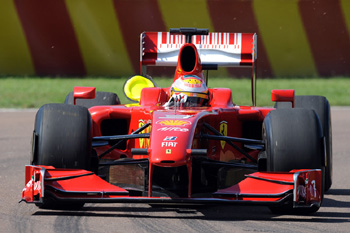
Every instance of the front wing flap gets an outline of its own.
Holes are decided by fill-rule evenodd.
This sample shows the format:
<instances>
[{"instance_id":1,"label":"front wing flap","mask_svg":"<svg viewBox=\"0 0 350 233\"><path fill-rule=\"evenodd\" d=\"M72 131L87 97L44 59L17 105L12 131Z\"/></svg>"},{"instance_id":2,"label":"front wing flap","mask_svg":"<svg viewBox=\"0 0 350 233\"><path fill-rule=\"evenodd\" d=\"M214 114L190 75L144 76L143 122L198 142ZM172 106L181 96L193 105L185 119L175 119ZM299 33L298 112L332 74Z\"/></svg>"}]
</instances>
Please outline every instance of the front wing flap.
<instances>
[{"instance_id":1,"label":"front wing flap","mask_svg":"<svg viewBox=\"0 0 350 233\"><path fill-rule=\"evenodd\" d=\"M92 172L78 169L55 169L54 167L40 166L25 166L25 187L22 192L22 200L28 203L43 203L44 201L45 194L49 193L58 199L70 199L74 200L95 199L107 199L121 197L128 197L129 195L127 190L113 185L105 181Z\"/></svg>"},{"instance_id":2,"label":"front wing flap","mask_svg":"<svg viewBox=\"0 0 350 233\"><path fill-rule=\"evenodd\" d=\"M322 193L321 170L317 169L309 170L295 170L288 172L258 172L247 175L246 178L237 184L227 188L218 190L212 194L212 198L180 198L160 197L138 196L131 196L127 190L111 184L89 171L77 169L56 169L52 167L44 166L33 166L29 165L25 167L25 187L22 192L22 201L29 203L44 203L45 195L49 194L57 200L66 201L93 202L134 203L210 203L221 204L219 203L246 204L277 205L292 201L294 207L310 207L314 205L320 206L322 198Z\"/></svg>"},{"instance_id":3,"label":"front wing flap","mask_svg":"<svg viewBox=\"0 0 350 233\"><path fill-rule=\"evenodd\" d=\"M212 195L215 197L222 198L234 201L255 202L263 202L269 204L282 204L285 202L292 200L294 208L301 207L310 207L314 205L319 207L321 205L322 197L322 173L320 169L315 169L311 170L293 170L289 172L258 172L246 175L246 178L237 184L225 189L219 190Z\"/></svg>"}]
</instances>

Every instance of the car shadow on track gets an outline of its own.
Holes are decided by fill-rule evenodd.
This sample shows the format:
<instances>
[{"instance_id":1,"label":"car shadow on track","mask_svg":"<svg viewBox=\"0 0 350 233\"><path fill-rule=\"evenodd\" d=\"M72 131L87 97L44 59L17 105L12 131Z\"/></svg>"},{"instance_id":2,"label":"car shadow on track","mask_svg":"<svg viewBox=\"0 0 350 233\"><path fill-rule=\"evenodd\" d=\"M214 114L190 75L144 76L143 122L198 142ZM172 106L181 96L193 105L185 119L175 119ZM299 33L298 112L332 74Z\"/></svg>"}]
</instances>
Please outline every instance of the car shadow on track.
<instances>
[{"instance_id":1,"label":"car shadow on track","mask_svg":"<svg viewBox=\"0 0 350 233\"><path fill-rule=\"evenodd\" d=\"M242 221L246 220L269 221L292 222L316 222L339 223L350 221L350 213L343 208L350 208L350 202L332 198L339 196L349 196L349 190L330 190L325 196L323 205L319 211L311 215L280 215L272 214L267 207L261 206L240 206L234 205L228 206L206 205L185 205L181 206L169 205L158 205L136 204L87 204L80 210L69 211L67 210L39 210L32 214L34 215L61 216L105 217L118 218L161 219L189 219L198 220L221 221Z\"/></svg>"},{"instance_id":2,"label":"car shadow on track","mask_svg":"<svg viewBox=\"0 0 350 233\"><path fill-rule=\"evenodd\" d=\"M345 196L349 196L350 198L350 189L329 189L331 190L327 191L326 195L330 195Z\"/></svg>"}]
</instances>

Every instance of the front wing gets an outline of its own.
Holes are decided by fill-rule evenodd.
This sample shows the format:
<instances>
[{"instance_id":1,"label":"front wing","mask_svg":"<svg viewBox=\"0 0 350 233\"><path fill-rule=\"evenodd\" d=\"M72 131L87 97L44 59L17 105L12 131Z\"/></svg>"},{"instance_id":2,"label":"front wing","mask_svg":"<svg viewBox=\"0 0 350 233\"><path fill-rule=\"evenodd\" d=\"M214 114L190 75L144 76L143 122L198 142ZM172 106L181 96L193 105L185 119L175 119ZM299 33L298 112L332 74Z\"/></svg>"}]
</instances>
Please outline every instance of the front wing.
<instances>
[{"instance_id":1,"label":"front wing","mask_svg":"<svg viewBox=\"0 0 350 233\"><path fill-rule=\"evenodd\" d=\"M317 169L309 170L293 170L289 172L257 172L247 175L246 178L237 184L225 189L220 189L213 193L211 198L181 198L138 196L131 196L127 190L109 183L92 172L79 169L56 169L50 166L33 166L29 165L25 167L25 187L22 192L22 202L40 204L44 203L46 194L60 201L93 203L97 202L118 203L187 203L210 204L245 204L278 205L293 202L293 207L305 207L320 206L322 198L322 180L321 170Z\"/></svg>"}]
</instances>

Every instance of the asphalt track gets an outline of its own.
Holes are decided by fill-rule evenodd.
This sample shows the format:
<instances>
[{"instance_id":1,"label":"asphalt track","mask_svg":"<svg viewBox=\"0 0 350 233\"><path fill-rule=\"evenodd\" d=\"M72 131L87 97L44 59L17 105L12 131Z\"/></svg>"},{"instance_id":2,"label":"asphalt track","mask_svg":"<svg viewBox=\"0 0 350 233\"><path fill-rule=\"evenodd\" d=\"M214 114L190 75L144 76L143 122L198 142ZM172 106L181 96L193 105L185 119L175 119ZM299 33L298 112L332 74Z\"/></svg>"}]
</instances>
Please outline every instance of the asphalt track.
<instances>
[{"instance_id":1,"label":"asphalt track","mask_svg":"<svg viewBox=\"0 0 350 233\"><path fill-rule=\"evenodd\" d=\"M168 206L164 207L160 206L152 207L146 204L86 204L82 210L72 211L42 210L33 205L18 202L21 197L21 192L24 185L24 165L29 163L29 155L31 147L30 142L34 122L35 112L31 110L23 111L0 110L0 232L129 232L229 232L350 232L350 158L349 153L350 149L350 108L343 108L333 107L332 112L333 135L334 179L332 188L326 195L321 209L315 214L308 216L282 215L272 215L266 207L258 206Z\"/></svg>"}]
</instances>

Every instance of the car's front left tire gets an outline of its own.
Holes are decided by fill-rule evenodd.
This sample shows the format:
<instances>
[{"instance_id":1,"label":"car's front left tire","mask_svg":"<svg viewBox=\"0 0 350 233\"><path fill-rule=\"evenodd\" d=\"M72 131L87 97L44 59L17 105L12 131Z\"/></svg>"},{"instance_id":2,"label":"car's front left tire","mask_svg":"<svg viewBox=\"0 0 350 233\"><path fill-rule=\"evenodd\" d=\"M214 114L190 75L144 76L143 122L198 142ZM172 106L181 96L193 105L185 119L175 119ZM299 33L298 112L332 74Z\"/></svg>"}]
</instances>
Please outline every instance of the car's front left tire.
<instances>
[{"instance_id":1,"label":"car's front left tire","mask_svg":"<svg viewBox=\"0 0 350 233\"><path fill-rule=\"evenodd\" d=\"M266 149L265 147L267 171L280 172L287 172L294 169L320 169L324 171L323 161L324 153L324 149L322 141L322 128L317 114L311 109L300 109L278 109L270 112L266 117L263 124L263 138L266 144ZM319 206L311 206L310 208L294 209L291 201L290 202L286 205L277 206L269 208L274 213L292 213L307 214L315 212L319 209ZM322 184L322 189L324 189L324 184ZM323 196L323 190L321 195Z\"/></svg>"}]
</instances>

